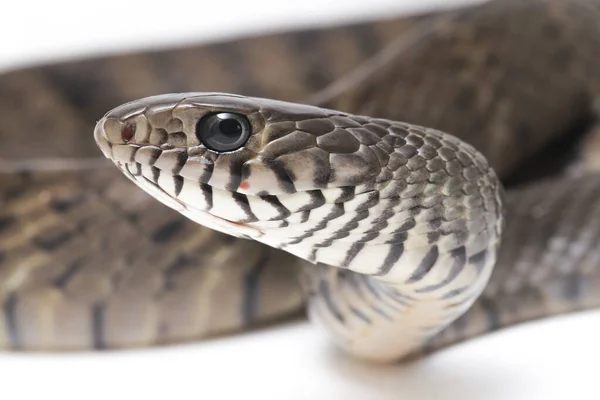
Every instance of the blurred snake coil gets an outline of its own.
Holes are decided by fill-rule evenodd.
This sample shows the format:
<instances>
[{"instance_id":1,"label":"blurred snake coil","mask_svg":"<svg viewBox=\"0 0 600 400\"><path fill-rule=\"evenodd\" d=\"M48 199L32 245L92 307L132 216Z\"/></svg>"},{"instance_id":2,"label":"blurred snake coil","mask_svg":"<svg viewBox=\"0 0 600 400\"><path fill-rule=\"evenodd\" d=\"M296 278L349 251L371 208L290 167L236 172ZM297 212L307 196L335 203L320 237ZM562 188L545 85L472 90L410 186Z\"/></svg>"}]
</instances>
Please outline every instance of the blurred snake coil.
<instances>
[{"instance_id":1,"label":"blurred snake coil","mask_svg":"<svg viewBox=\"0 0 600 400\"><path fill-rule=\"evenodd\" d=\"M193 341L268 325L307 313L343 350L362 359L383 362L404 360L520 322L600 306L600 130L596 126L600 88L600 0L492 0L478 5L375 21L262 35L198 46L115 55L30 67L0 74L0 348L9 351L83 351L155 346Z\"/></svg>"}]
</instances>

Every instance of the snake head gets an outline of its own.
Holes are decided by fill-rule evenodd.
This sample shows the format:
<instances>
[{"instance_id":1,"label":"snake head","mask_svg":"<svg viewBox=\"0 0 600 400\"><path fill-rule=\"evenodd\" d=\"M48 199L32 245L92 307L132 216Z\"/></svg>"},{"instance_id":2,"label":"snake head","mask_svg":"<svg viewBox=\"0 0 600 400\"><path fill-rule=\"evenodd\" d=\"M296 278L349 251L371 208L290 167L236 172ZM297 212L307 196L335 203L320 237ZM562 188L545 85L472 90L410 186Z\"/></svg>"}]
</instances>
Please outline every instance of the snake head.
<instances>
[{"instance_id":1,"label":"snake head","mask_svg":"<svg viewBox=\"0 0 600 400\"><path fill-rule=\"evenodd\" d=\"M361 148L361 141L347 130L362 128L360 123L352 120L346 114L310 106L271 100L216 93L197 93L154 96L123 105L109 112L97 125L95 138L106 156L117 163L151 165L161 170L176 171L181 177L194 180L218 189L253 195L277 194L290 194L300 191L332 187L355 186L373 179L380 171L380 162L372 152Z\"/></svg>"},{"instance_id":2,"label":"snake head","mask_svg":"<svg viewBox=\"0 0 600 400\"><path fill-rule=\"evenodd\" d=\"M438 131L402 123L353 115L306 105L217 93L190 93L149 97L120 106L106 114L96 125L95 138L102 151L134 182L160 201L200 224L235 236L252 238L310 261L359 269L368 261L374 271L388 271L407 248L428 249L434 244L452 249L480 234L486 237L497 235L498 183L486 160L469 145ZM468 224L476 225L467 233Z\"/></svg>"},{"instance_id":3,"label":"snake head","mask_svg":"<svg viewBox=\"0 0 600 400\"><path fill-rule=\"evenodd\" d=\"M113 161L130 179L167 205L189 216L186 210L200 211L235 224L234 231L242 230L249 222L283 219L293 212L308 211L327 202L321 190L326 188L330 203L357 191L370 192L384 162L362 143L379 141L379 136L364 127L366 121L338 112L305 105L219 93L189 93L155 96L127 103L108 112L95 127L95 139L105 156ZM200 222L206 224L208 217L204 214ZM285 196L286 206L279 202Z\"/></svg>"}]
</instances>

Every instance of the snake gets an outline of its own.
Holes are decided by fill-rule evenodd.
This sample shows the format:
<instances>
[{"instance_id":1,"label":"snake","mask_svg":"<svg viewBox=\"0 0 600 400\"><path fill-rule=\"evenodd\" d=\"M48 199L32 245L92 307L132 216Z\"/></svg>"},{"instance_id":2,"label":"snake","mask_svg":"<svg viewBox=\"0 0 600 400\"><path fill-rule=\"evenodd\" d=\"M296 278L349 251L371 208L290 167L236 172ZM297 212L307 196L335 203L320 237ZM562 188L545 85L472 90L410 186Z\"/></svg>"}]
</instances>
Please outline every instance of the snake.
<instances>
[{"instance_id":1,"label":"snake","mask_svg":"<svg viewBox=\"0 0 600 400\"><path fill-rule=\"evenodd\" d=\"M0 348L6 351L92 351L168 345L241 332L307 314L342 350L359 359L376 362L398 362L522 322L599 306L600 175L596 172L596 117L600 84L600 2L596 0L492 0L482 4L352 24L274 33L196 46L126 53L24 68L0 75Z\"/></svg>"}]
</instances>

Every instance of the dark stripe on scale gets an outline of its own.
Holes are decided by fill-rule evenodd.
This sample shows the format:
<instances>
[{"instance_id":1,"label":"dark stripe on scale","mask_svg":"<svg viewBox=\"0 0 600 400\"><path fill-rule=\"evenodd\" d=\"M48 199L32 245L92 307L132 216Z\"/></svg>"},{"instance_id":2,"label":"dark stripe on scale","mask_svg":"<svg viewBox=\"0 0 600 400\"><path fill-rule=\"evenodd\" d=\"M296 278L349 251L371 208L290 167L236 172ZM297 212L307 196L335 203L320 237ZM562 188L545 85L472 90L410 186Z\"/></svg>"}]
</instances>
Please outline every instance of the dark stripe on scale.
<instances>
[{"instance_id":1,"label":"dark stripe on scale","mask_svg":"<svg viewBox=\"0 0 600 400\"><path fill-rule=\"evenodd\" d=\"M203 183L199 183L199 187L203 194L207 207L205 211L209 211L213 206L213 194L212 187L209 185Z\"/></svg>"},{"instance_id":2,"label":"dark stripe on scale","mask_svg":"<svg viewBox=\"0 0 600 400\"><path fill-rule=\"evenodd\" d=\"M367 210L362 210L356 214L354 218L349 221L342 227L340 229L333 233L331 237L320 243L314 246L319 248L331 246L335 241L349 236L351 230L358 228L358 222L367 218L369 214Z\"/></svg>"},{"instance_id":3,"label":"dark stripe on scale","mask_svg":"<svg viewBox=\"0 0 600 400\"><path fill-rule=\"evenodd\" d=\"M390 249L382 264L374 275L375 276L383 276L387 275L400 259L404 251L404 243L408 238L408 231L416 226L416 223L414 217L419 214L421 208L417 207L412 211L410 213L411 217L403 223L391 233L391 239L386 241L385 244L390 244ZM389 216L391 218L394 214L393 207L396 205L390 202L390 206L383 211L382 216ZM377 223L386 226L389 224L387 220L379 220L378 218Z\"/></svg>"},{"instance_id":4,"label":"dark stripe on scale","mask_svg":"<svg viewBox=\"0 0 600 400\"><path fill-rule=\"evenodd\" d=\"M246 217L244 220L240 220L239 222L255 222L259 220L253 213L250 206L247 196L243 194L236 192L231 192L232 197L237 205L241 208L244 213Z\"/></svg>"},{"instance_id":5,"label":"dark stripe on scale","mask_svg":"<svg viewBox=\"0 0 600 400\"><path fill-rule=\"evenodd\" d=\"M309 195L310 201L306 204L298 208L296 212L311 210L318 208L325 204L326 204L326 200L321 190L311 190L304 192Z\"/></svg>"},{"instance_id":6,"label":"dark stripe on scale","mask_svg":"<svg viewBox=\"0 0 600 400\"><path fill-rule=\"evenodd\" d=\"M469 258L469 263L473 264L476 268L478 273L481 273L484 269L487 258L487 249L485 249L475 254L470 257Z\"/></svg>"},{"instance_id":7,"label":"dark stripe on scale","mask_svg":"<svg viewBox=\"0 0 600 400\"><path fill-rule=\"evenodd\" d=\"M170 151L169 154L175 154L176 160L174 167L170 170L173 176L178 176L181 170L184 166L188 158L188 156L187 151L177 149L177 150L173 151ZM163 152L164 155L167 152Z\"/></svg>"},{"instance_id":8,"label":"dark stripe on scale","mask_svg":"<svg viewBox=\"0 0 600 400\"><path fill-rule=\"evenodd\" d=\"M408 238L408 231L414 228L417 224L414 218L412 217L405 221L389 235L393 238L385 242L387 243L385 244L400 243L406 241Z\"/></svg>"},{"instance_id":9,"label":"dark stripe on scale","mask_svg":"<svg viewBox=\"0 0 600 400\"><path fill-rule=\"evenodd\" d=\"M154 166L159 157L162 155L163 151L162 149L154 147L155 146L145 146L144 149L149 152L150 157L146 164L149 166ZM140 163L134 160L137 164L141 164ZM137 156L137 151L136 154Z\"/></svg>"},{"instance_id":10,"label":"dark stripe on scale","mask_svg":"<svg viewBox=\"0 0 600 400\"><path fill-rule=\"evenodd\" d=\"M271 221L281 220L290 216L291 212L285 207L275 195L264 195L258 197L267 203L277 210L278 214L277 216L269 219Z\"/></svg>"},{"instance_id":11,"label":"dark stripe on scale","mask_svg":"<svg viewBox=\"0 0 600 400\"><path fill-rule=\"evenodd\" d=\"M372 232L364 235L357 241L353 243L347 253L345 258L340 266L342 268L348 268L351 263L365 246L367 242L371 241L380 234L377 232Z\"/></svg>"},{"instance_id":12,"label":"dark stripe on scale","mask_svg":"<svg viewBox=\"0 0 600 400\"><path fill-rule=\"evenodd\" d=\"M246 326L250 325L256 320L260 313L259 295L260 291L260 278L266 267L269 257L270 250L266 248L262 248L261 255L256 263L248 270L244 276L243 282L242 311L241 311L243 323Z\"/></svg>"},{"instance_id":13,"label":"dark stripe on scale","mask_svg":"<svg viewBox=\"0 0 600 400\"><path fill-rule=\"evenodd\" d=\"M361 211L370 209L378 204L379 204L379 192L377 191L369 191L371 192L362 193L360 194L361 198L361 199L365 198L364 201L359 204L358 203L354 209L354 211Z\"/></svg>"},{"instance_id":14,"label":"dark stripe on scale","mask_svg":"<svg viewBox=\"0 0 600 400\"><path fill-rule=\"evenodd\" d=\"M60 232L53 232L48 235L41 234L35 237L31 240L37 247L45 251L50 252L57 249L66 243L78 233L79 233L77 227L73 229Z\"/></svg>"},{"instance_id":15,"label":"dark stripe on scale","mask_svg":"<svg viewBox=\"0 0 600 400\"><path fill-rule=\"evenodd\" d=\"M332 209L329 214L322 219L315 227L307 231L302 235L293 239L283 246L298 244L304 240L314 235L314 233L324 229L327 225L328 222L343 215L344 215L344 208L343 204L334 204Z\"/></svg>"},{"instance_id":16,"label":"dark stripe on scale","mask_svg":"<svg viewBox=\"0 0 600 400\"><path fill-rule=\"evenodd\" d=\"M398 262L404 251L404 243L396 243L391 245L390 249L384 261L375 274L372 275L376 276L383 276L387 275L396 264Z\"/></svg>"},{"instance_id":17,"label":"dark stripe on scale","mask_svg":"<svg viewBox=\"0 0 600 400\"><path fill-rule=\"evenodd\" d=\"M499 308L496 306L494 302L484 297L483 297L477 302L483 310L486 317L488 321L488 331L492 331L496 330L501 327L501 317Z\"/></svg>"},{"instance_id":18,"label":"dark stripe on scale","mask_svg":"<svg viewBox=\"0 0 600 400\"><path fill-rule=\"evenodd\" d=\"M198 178L199 183L207 184L210 180L212 176L214 169L215 162L218 157L218 154L205 150L204 153L197 154L201 157L203 170L201 174Z\"/></svg>"},{"instance_id":19,"label":"dark stripe on scale","mask_svg":"<svg viewBox=\"0 0 600 400\"><path fill-rule=\"evenodd\" d=\"M343 238L349 236L351 231L358 228L359 222L369 217L369 209L378 203L379 199L379 192L372 192L367 195L365 201L357 205L354 211L357 214L345 224L341 228L334 232L332 236L324 241L315 245L315 247L330 247L335 241ZM379 230L373 229L364 233L363 237L356 242L350 249L342 266L342 267L346 267L364 246L364 242L372 240L379 235ZM363 246L354 246L361 242ZM354 190L352 190L352 195L354 194Z\"/></svg>"},{"instance_id":20,"label":"dark stripe on scale","mask_svg":"<svg viewBox=\"0 0 600 400\"><path fill-rule=\"evenodd\" d=\"M135 147L127 146L132 150L128 160L126 161L121 161L129 164L130 163L135 163L135 157L137 153L141 148L142 147Z\"/></svg>"},{"instance_id":21,"label":"dark stripe on scale","mask_svg":"<svg viewBox=\"0 0 600 400\"><path fill-rule=\"evenodd\" d=\"M301 223L305 223L309 220L310 214L310 210L308 210L301 212L300 224Z\"/></svg>"},{"instance_id":22,"label":"dark stripe on scale","mask_svg":"<svg viewBox=\"0 0 600 400\"><path fill-rule=\"evenodd\" d=\"M225 186L225 189L231 192L234 192L238 190L242 181L243 175L247 175L249 173L244 173L244 165L247 161L247 159L238 153L237 157L229 159L229 179ZM242 152L247 152L247 150L242 150Z\"/></svg>"},{"instance_id":23,"label":"dark stripe on scale","mask_svg":"<svg viewBox=\"0 0 600 400\"><path fill-rule=\"evenodd\" d=\"M463 270L466 263L466 250L464 246L454 249L450 253L454 260L454 262L449 272L447 277L439 283L422 288L416 290L416 292L421 293L431 292L439 289L447 285L455 279Z\"/></svg>"},{"instance_id":24,"label":"dark stripe on scale","mask_svg":"<svg viewBox=\"0 0 600 400\"><path fill-rule=\"evenodd\" d=\"M64 290L73 277L77 274L77 272L81 270L86 264L83 259L78 259L70 264L65 271L53 280L53 285L62 290Z\"/></svg>"},{"instance_id":25,"label":"dark stripe on scale","mask_svg":"<svg viewBox=\"0 0 600 400\"><path fill-rule=\"evenodd\" d=\"M414 283L419 281L432 269L436 262L438 258L439 254L438 246L437 245L430 247L430 249L424 257L421 262L417 268L405 283L408 284Z\"/></svg>"},{"instance_id":26,"label":"dark stripe on scale","mask_svg":"<svg viewBox=\"0 0 600 400\"><path fill-rule=\"evenodd\" d=\"M339 188L341 189L341 194L335 199L334 203L339 203L346 202L353 199L355 196L355 186L347 186Z\"/></svg>"},{"instance_id":27,"label":"dark stripe on scale","mask_svg":"<svg viewBox=\"0 0 600 400\"><path fill-rule=\"evenodd\" d=\"M390 315L385 312L379 305L390 307L390 305L383 302L383 298L377 293L376 296L379 304L372 304L365 295L365 292L371 292L368 288L365 290L366 286L365 282L369 279L369 277L361 274L349 272L350 273L344 274L338 273L338 276L349 285L351 285L354 291L361 299L360 303L370 309L377 314L386 319L391 321ZM393 311L399 312L400 311L392 307ZM339 271L343 272L344 270Z\"/></svg>"},{"instance_id":28,"label":"dark stripe on scale","mask_svg":"<svg viewBox=\"0 0 600 400\"><path fill-rule=\"evenodd\" d=\"M17 350L22 349L22 344L20 338L20 333L18 328L17 319L17 305L18 301L17 296L15 292L11 292L4 300L3 305L3 310L5 321L6 326L7 334L11 348Z\"/></svg>"},{"instance_id":29,"label":"dark stripe on scale","mask_svg":"<svg viewBox=\"0 0 600 400\"><path fill-rule=\"evenodd\" d=\"M393 210L388 208L388 209L384 210L382 214L371 222L371 226L372 226L371 230L376 231L381 231L388 227L389 223L388 221L392 218L395 214Z\"/></svg>"},{"instance_id":30,"label":"dark stripe on scale","mask_svg":"<svg viewBox=\"0 0 600 400\"><path fill-rule=\"evenodd\" d=\"M142 175L141 164L136 162L136 163L131 164L129 163L125 164L125 168L128 173L129 173L131 177L138 177ZM132 168L135 167L135 171L132 171Z\"/></svg>"},{"instance_id":31,"label":"dark stripe on scale","mask_svg":"<svg viewBox=\"0 0 600 400\"><path fill-rule=\"evenodd\" d=\"M176 176L173 176L174 184L174 197L178 197L180 194L183 187L184 182L184 178L178 175L174 175Z\"/></svg>"},{"instance_id":32,"label":"dark stripe on scale","mask_svg":"<svg viewBox=\"0 0 600 400\"><path fill-rule=\"evenodd\" d=\"M60 214L64 214L66 213L75 207L81 204L85 201L85 195L78 195L80 196L75 196L68 198L62 198L64 199L58 198L52 199L49 205L54 211ZM2 230L2 218L0 218L0 230Z\"/></svg>"},{"instance_id":33,"label":"dark stripe on scale","mask_svg":"<svg viewBox=\"0 0 600 400\"><path fill-rule=\"evenodd\" d=\"M342 268L348 268L349 265L352 261L364 247L365 246L365 242L356 242L352 244L340 266Z\"/></svg>"},{"instance_id":34,"label":"dark stripe on scale","mask_svg":"<svg viewBox=\"0 0 600 400\"><path fill-rule=\"evenodd\" d=\"M267 167L273 172L276 177L279 187L284 193L291 194L297 191L295 187L294 180L295 176L292 171L287 170L284 163L277 160L267 161Z\"/></svg>"},{"instance_id":35,"label":"dark stripe on scale","mask_svg":"<svg viewBox=\"0 0 600 400\"><path fill-rule=\"evenodd\" d=\"M468 286L465 286L452 290L444 295L442 297L443 300L447 300L460 295L467 291L470 287ZM459 305L465 302L463 301L459 303L455 303L454 306L455 306Z\"/></svg>"},{"instance_id":36,"label":"dark stripe on scale","mask_svg":"<svg viewBox=\"0 0 600 400\"><path fill-rule=\"evenodd\" d=\"M321 297L332 315L339 321L342 323L345 323L345 319L338 307L334 302L331 293L328 281L322 280L325 278L320 277L319 285L318 290L321 295Z\"/></svg>"},{"instance_id":37,"label":"dark stripe on scale","mask_svg":"<svg viewBox=\"0 0 600 400\"><path fill-rule=\"evenodd\" d=\"M152 180L153 183L157 185L158 185L158 180L160 176L161 171L157 167L151 166Z\"/></svg>"},{"instance_id":38,"label":"dark stripe on scale","mask_svg":"<svg viewBox=\"0 0 600 400\"><path fill-rule=\"evenodd\" d=\"M403 308L410 307L415 300L411 297L400 292L396 289L388 284L383 284L379 286L380 294L393 302L393 303L397 304Z\"/></svg>"},{"instance_id":39,"label":"dark stripe on scale","mask_svg":"<svg viewBox=\"0 0 600 400\"><path fill-rule=\"evenodd\" d=\"M8 215L6 216L1 216L0 219L0 232L1 232L16 224L17 218L12 215ZM56 200L50 205L54 208L53 205Z\"/></svg>"},{"instance_id":40,"label":"dark stripe on scale","mask_svg":"<svg viewBox=\"0 0 600 400\"><path fill-rule=\"evenodd\" d=\"M568 274L562 278L560 294L561 293L564 299L570 302L576 302L580 299L585 292L587 282L587 276L583 275L579 271L575 271L569 274Z\"/></svg>"},{"instance_id":41,"label":"dark stripe on scale","mask_svg":"<svg viewBox=\"0 0 600 400\"><path fill-rule=\"evenodd\" d=\"M360 281L361 286L366 288L366 290L374 296L382 305L396 313L402 312L402 309L398 307L390 302L388 302L389 296L384 296L379 286L375 288L374 283L377 284L379 283L371 277L356 273L352 275L355 275Z\"/></svg>"},{"instance_id":42,"label":"dark stripe on scale","mask_svg":"<svg viewBox=\"0 0 600 400\"><path fill-rule=\"evenodd\" d=\"M107 345L105 335L105 325L104 321L105 315L105 308L104 304L97 303L92 306L91 313L91 318L93 341L93 348L99 350L107 348Z\"/></svg>"},{"instance_id":43,"label":"dark stripe on scale","mask_svg":"<svg viewBox=\"0 0 600 400\"><path fill-rule=\"evenodd\" d=\"M360 310L359 309L352 306L350 306L350 310L352 313L353 314L362 320L369 325L372 324L372 320L365 314Z\"/></svg>"}]
</instances>

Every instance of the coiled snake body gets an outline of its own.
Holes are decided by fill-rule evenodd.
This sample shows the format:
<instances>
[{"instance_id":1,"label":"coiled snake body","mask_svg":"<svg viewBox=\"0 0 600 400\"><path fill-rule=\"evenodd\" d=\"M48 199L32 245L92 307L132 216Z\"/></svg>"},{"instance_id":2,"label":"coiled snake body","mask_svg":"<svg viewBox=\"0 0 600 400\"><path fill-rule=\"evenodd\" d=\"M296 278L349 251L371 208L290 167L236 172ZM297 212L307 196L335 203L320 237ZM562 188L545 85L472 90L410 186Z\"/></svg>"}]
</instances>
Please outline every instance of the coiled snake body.
<instances>
[{"instance_id":1,"label":"coiled snake body","mask_svg":"<svg viewBox=\"0 0 600 400\"><path fill-rule=\"evenodd\" d=\"M302 307L302 285L312 318L321 322L339 345L360 358L391 362L517 322L599 305L597 256L600 180L593 170L594 130L586 128L593 118L593 105L600 88L600 2L593 0L496 0L479 6L413 18L262 37L205 47L91 60L13 72L0 78L2 182L0 220L0 346L12 350L66 350L142 346L191 340L237 330L292 314ZM142 97L112 110L95 125L94 141L128 178L166 205L207 228L198 225L163 207L97 159L89 124L111 106ZM590 132L584 150L547 147L564 137L572 144L578 131ZM509 184L519 178L522 188L503 191L500 178ZM146 96L197 89L204 92Z\"/></svg>"}]
</instances>

